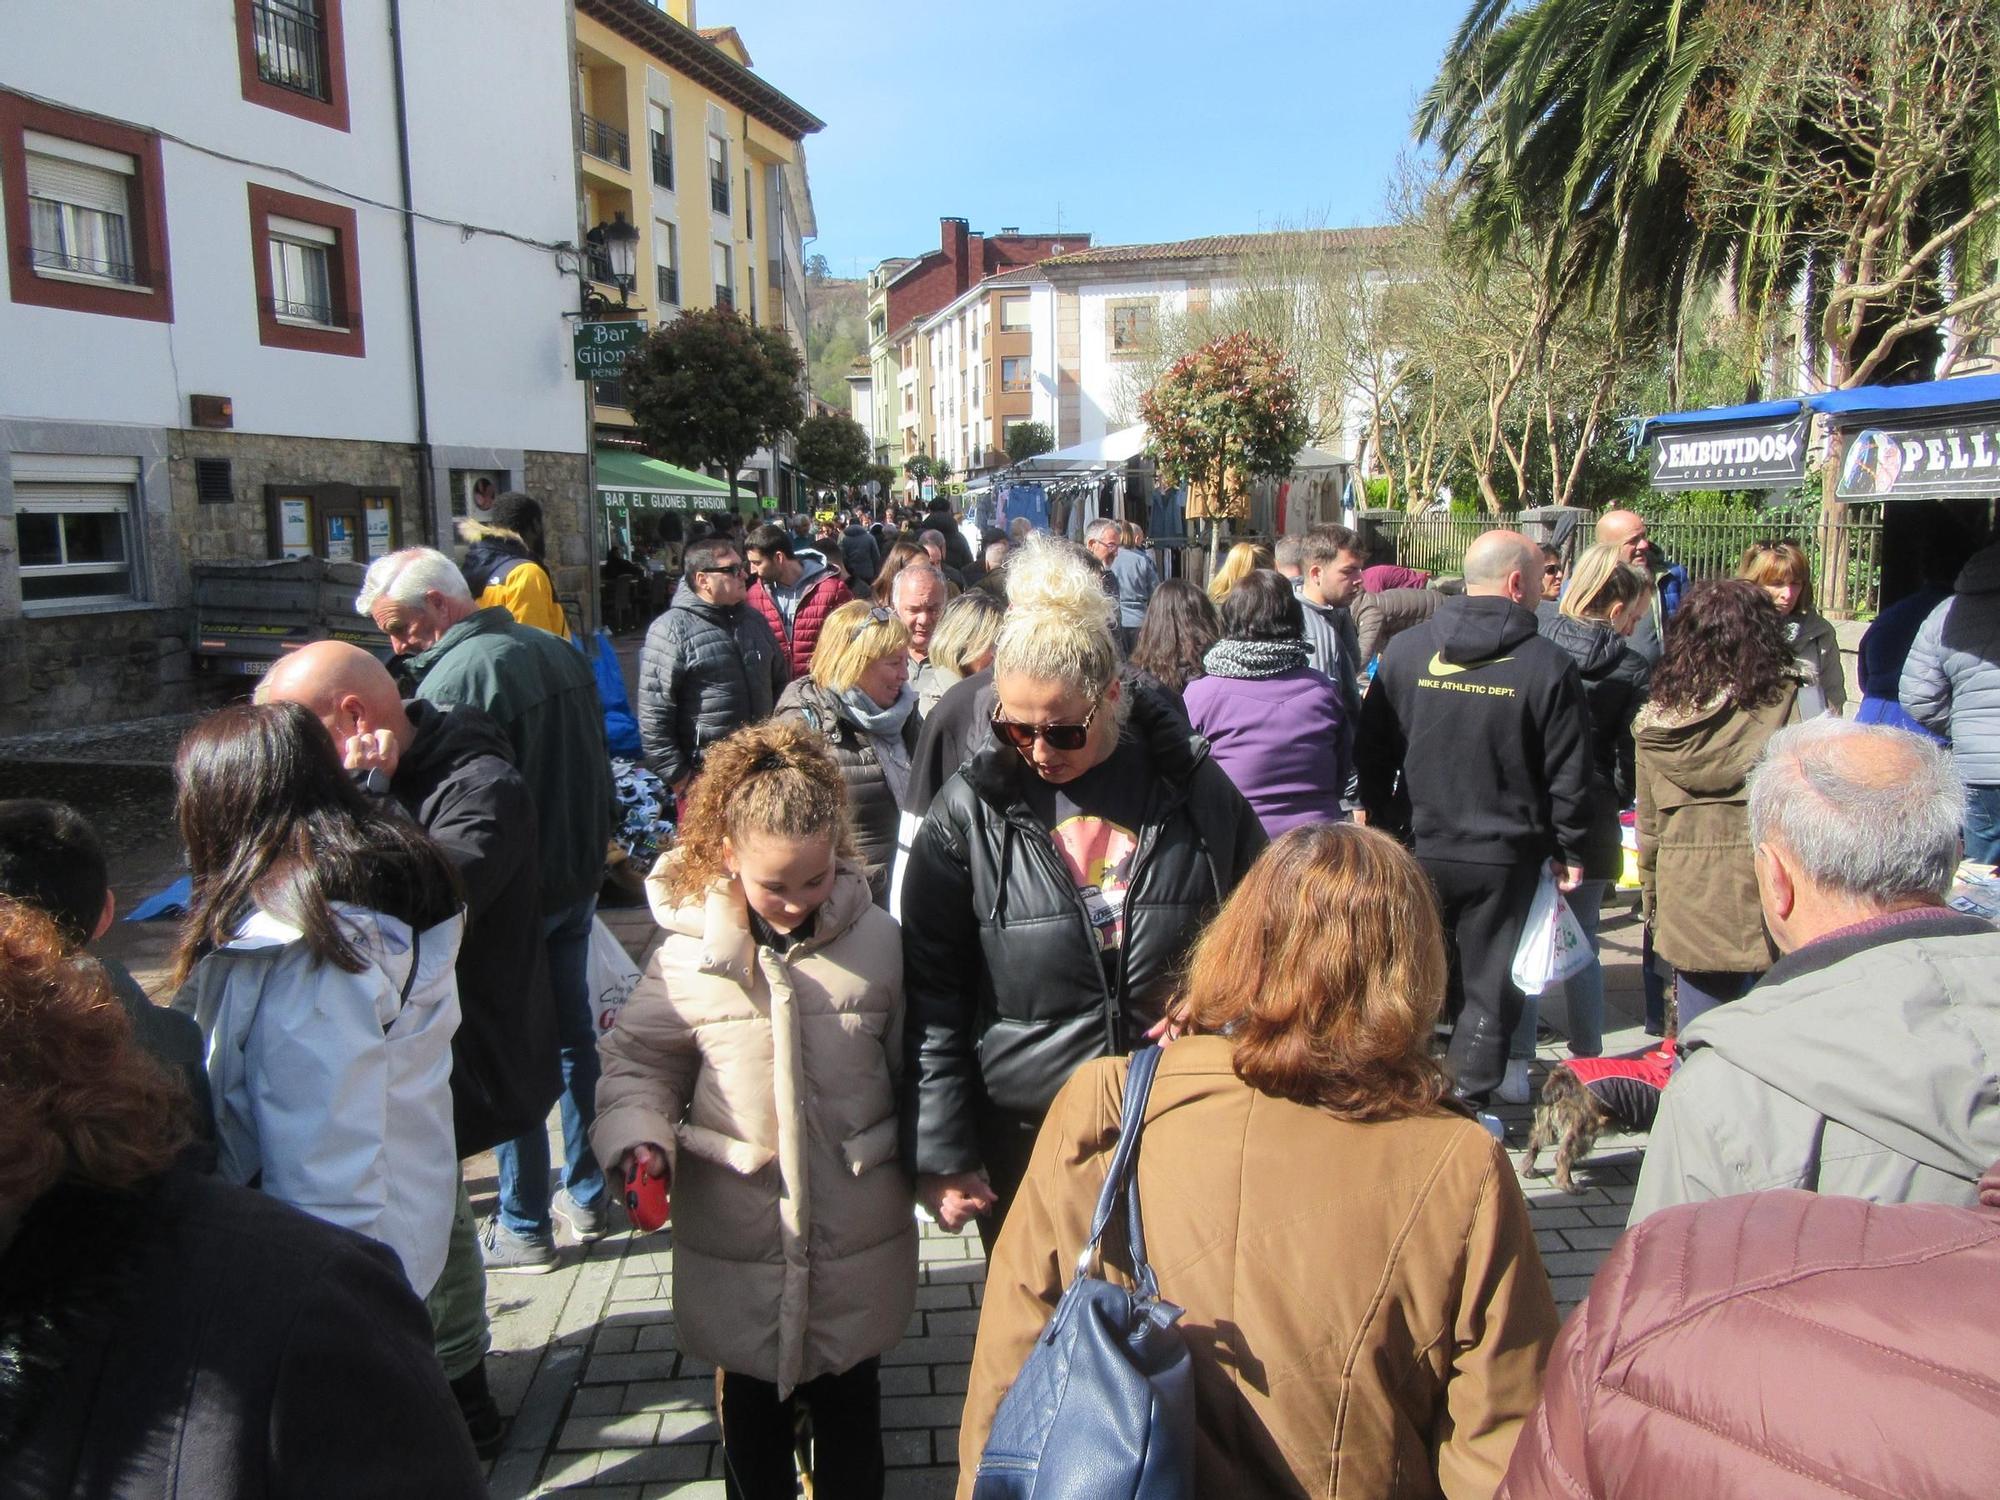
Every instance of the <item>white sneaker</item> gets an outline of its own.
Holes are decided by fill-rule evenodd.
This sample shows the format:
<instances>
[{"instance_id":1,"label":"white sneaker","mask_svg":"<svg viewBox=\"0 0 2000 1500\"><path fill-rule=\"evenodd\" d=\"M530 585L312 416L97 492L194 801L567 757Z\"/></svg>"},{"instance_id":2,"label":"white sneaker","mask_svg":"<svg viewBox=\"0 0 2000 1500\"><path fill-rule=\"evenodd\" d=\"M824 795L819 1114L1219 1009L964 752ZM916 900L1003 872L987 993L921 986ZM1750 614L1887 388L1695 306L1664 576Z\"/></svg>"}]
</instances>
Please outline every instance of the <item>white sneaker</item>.
<instances>
[{"instance_id":1,"label":"white sneaker","mask_svg":"<svg viewBox=\"0 0 2000 1500\"><path fill-rule=\"evenodd\" d=\"M1526 1059L1509 1059L1503 1079L1495 1091L1500 1102L1512 1105L1525 1105L1531 1101L1530 1061Z\"/></svg>"}]
</instances>

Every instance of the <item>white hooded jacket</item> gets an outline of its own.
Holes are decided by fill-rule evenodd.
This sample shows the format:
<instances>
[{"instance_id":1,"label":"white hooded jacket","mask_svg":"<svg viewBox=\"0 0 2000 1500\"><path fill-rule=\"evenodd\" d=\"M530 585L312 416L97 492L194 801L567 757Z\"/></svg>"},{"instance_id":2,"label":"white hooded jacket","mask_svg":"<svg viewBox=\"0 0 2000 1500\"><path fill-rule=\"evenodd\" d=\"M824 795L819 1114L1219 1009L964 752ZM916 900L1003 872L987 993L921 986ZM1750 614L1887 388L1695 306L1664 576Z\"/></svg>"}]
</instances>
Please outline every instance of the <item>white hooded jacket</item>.
<instances>
[{"instance_id":1,"label":"white hooded jacket","mask_svg":"<svg viewBox=\"0 0 2000 1500\"><path fill-rule=\"evenodd\" d=\"M454 968L463 928L462 913L417 934L395 917L342 903L333 905L348 941L367 963L358 974L315 959L299 929L260 909L244 922L232 942L201 960L175 1004L201 1022L218 1135L218 1177L253 1187L328 1222L356 1231L395 1250L414 1291L426 1296L443 1268L459 1173L449 1087L452 1037L461 1017Z\"/></svg>"}]
</instances>

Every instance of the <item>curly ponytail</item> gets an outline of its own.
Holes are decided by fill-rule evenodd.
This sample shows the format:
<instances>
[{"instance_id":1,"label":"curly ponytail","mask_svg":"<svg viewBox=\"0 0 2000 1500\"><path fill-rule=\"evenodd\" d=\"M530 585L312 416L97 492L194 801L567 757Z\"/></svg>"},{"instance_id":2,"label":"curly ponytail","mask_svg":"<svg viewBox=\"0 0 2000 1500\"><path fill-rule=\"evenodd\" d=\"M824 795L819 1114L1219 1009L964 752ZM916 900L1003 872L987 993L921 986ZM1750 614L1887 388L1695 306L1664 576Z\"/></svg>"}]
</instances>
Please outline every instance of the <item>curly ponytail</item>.
<instances>
[{"instance_id":1,"label":"curly ponytail","mask_svg":"<svg viewBox=\"0 0 2000 1500\"><path fill-rule=\"evenodd\" d=\"M723 845L726 838L740 845L748 836L767 835L799 839L831 834L838 856L857 859L843 779L818 736L795 718L752 725L709 747L689 797L675 853L667 868L670 899L682 903L697 900L724 875Z\"/></svg>"}]
</instances>

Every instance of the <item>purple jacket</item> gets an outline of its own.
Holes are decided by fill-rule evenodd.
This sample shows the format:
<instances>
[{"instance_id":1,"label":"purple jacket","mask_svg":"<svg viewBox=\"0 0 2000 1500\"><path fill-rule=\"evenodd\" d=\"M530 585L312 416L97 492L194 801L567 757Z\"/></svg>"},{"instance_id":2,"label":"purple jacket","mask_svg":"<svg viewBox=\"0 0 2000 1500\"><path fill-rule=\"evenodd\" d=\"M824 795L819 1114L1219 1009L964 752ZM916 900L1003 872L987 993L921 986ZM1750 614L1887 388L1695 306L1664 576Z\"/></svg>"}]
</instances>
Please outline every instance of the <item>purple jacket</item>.
<instances>
[{"instance_id":1,"label":"purple jacket","mask_svg":"<svg viewBox=\"0 0 2000 1500\"><path fill-rule=\"evenodd\" d=\"M1270 839L1308 823L1338 821L1343 815L1340 798L1349 778L1340 689L1317 669L1301 668L1271 678L1243 679L1206 675L1189 682L1183 695L1192 726L1209 741L1215 759L1254 808Z\"/></svg>"}]
</instances>

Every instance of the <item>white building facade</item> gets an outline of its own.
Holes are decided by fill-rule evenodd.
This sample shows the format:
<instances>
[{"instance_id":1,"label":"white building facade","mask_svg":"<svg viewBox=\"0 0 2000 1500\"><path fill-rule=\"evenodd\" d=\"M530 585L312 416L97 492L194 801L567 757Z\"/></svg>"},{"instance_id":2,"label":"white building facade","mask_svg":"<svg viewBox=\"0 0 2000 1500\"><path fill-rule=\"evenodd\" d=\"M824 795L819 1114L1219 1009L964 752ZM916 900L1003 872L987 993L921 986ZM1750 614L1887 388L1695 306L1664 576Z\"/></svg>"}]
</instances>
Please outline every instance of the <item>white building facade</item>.
<instances>
[{"instance_id":1,"label":"white building facade","mask_svg":"<svg viewBox=\"0 0 2000 1500\"><path fill-rule=\"evenodd\" d=\"M578 200L566 11L534 1L308 0L227 0L194 9L100 0L87 21L54 0L15 6L0 61L0 218L7 239L0 306L0 464L0 728L23 729L174 709L190 704L190 565L308 555L363 563L400 544L450 543L452 518L511 488L544 501L559 591L589 596L584 392L571 367L568 313L577 306ZM475 89L465 44L481 37Z\"/></svg>"}]
</instances>

